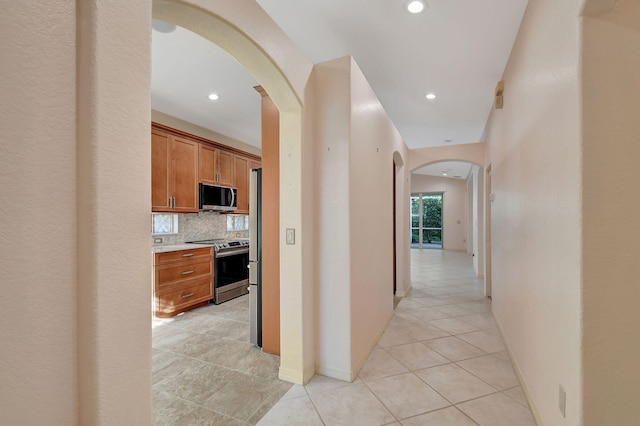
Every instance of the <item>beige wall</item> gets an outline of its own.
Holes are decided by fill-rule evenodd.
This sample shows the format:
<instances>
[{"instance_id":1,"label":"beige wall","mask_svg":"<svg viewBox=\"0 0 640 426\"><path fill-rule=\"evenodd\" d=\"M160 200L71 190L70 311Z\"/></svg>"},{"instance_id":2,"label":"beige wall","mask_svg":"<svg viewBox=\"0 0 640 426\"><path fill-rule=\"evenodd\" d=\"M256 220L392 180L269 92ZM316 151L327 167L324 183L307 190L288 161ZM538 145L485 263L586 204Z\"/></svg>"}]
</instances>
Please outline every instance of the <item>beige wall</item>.
<instances>
[{"instance_id":1,"label":"beige wall","mask_svg":"<svg viewBox=\"0 0 640 426\"><path fill-rule=\"evenodd\" d=\"M312 74L315 133L314 137L315 179L314 192L317 209L315 242L316 252L316 268L317 344L316 371L321 374L345 380L351 380L351 329L349 325L351 314L351 256L349 239L350 227L350 188L348 184L350 177L349 129L350 125L350 80L349 76L350 60L346 57L316 65ZM328 127L323 123L332 123Z\"/></svg>"},{"instance_id":2,"label":"beige wall","mask_svg":"<svg viewBox=\"0 0 640 426\"><path fill-rule=\"evenodd\" d=\"M356 374L363 366L369 354L382 334L393 313L393 159L396 152L406 159L406 145L355 61L351 58L350 76L351 82L351 92L350 165L351 169L350 190L350 210L351 234L350 247L352 263L351 287L352 371ZM402 234L402 229L408 229L408 215L399 210L398 215L407 221L398 228L398 234ZM399 263L402 264L403 254L398 252Z\"/></svg>"},{"instance_id":3,"label":"beige wall","mask_svg":"<svg viewBox=\"0 0 640 426\"><path fill-rule=\"evenodd\" d=\"M76 32L74 8L75 0L53 0L46 3L46 13L31 2L3 2L0 23L2 70L0 74L0 151L1 246L0 280L3 291L0 307L4 319L0 328L0 416L4 424L75 424L77 420L77 339L75 330L76 316L76 237L75 196L76 132L75 109L76 93L75 66Z\"/></svg>"},{"instance_id":4,"label":"beige wall","mask_svg":"<svg viewBox=\"0 0 640 426\"><path fill-rule=\"evenodd\" d=\"M406 147L366 80L352 58L344 57L315 66L313 75L315 119L315 153L317 224L316 232L318 339L317 372L343 380L353 380L384 329L393 312L392 217L392 169L394 153L406 156ZM400 283L407 280L408 272L402 271L405 259L404 251L397 253ZM402 166L398 178L399 195L408 190L404 185L408 178ZM408 228L407 209L397 211L398 216L404 218L398 231Z\"/></svg>"},{"instance_id":5,"label":"beige wall","mask_svg":"<svg viewBox=\"0 0 640 426\"><path fill-rule=\"evenodd\" d=\"M582 65L583 85L583 161L584 173L582 193L583 201L583 307L584 329L583 343L584 371L584 425L591 426L607 424L626 425L637 424L640 417L640 371L637 367L640 359L640 311L637 306L640 299L640 264L637 260L640 210L638 165L640 153L640 1L620 1L611 13L587 17L583 21L583 61Z\"/></svg>"},{"instance_id":6,"label":"beige wall","mask_svg":"<svg viewBox=\"0 0 640 426\"><path fill-rule=\"evenodd\" d=\"M3 250L7 250L2 267L3 284L11 283L11 292L5 292L2 309L8 317L2 328L2 393L0 401L3 422L10 424L150 424L151 418L149 267L149 161L148 133L149 113L149 67L150 3L113 0L98 13L93 2L56 1L46 3L14 2L4 8L0 20L3 33L2 56L6 61L0 84L3 102L11 102L2 108L3 206Z\"/></svg>"},{"instance_id":7,"label":"beige wall","mask_svg":"<svg viewBox=\"0 0 640 426\"><path fill-rule=\"evenodd\" d=\"M443 248L447 250L466 251L466 243L467 215L466 208L467 202L466 197L467 188L466 181L461 179L449 178L416 174L412 174L411 181L411 192L444 192L443 201Z\"/></svg>"},{"instance_id":8,"label":"beige wall","mask_svg":"<svg viewBox=\"0 0 640 426\"><path fill-rule=\"evenodd\" d=\"M492 285L493 311L535 411L544 425L580 425L582 420L581 357L581 161L579 53L579 25L580 1L530 0L504 75L504 109L493 111L487 126L488 160L492 167L492 192L496 195L492 205ZM558 385L563 385L567 393L567 418L562 418L558 406Z\"/></svg>"}]
</instances>

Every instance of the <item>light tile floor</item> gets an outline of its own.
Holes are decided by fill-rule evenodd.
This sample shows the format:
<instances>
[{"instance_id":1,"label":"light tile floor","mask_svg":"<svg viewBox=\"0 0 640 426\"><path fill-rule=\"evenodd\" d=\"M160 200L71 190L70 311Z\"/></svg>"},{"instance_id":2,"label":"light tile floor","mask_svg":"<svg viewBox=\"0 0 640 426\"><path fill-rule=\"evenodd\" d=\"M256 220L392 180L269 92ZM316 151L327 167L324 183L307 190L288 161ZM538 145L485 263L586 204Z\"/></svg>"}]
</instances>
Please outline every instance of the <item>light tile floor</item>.
<instances>
[{"instance_id":1,"label":"light tile floor","mask_svg":"<svg viewBox=\"0 0 640 426\"><path fill-rule=\"evenodd\" d=\"M483 282L474 277L471 257L464 253L430 250L411 250L412 291L398 303L394 316L354 383L344 382L316 375L307 386L294 385L260 421L257 425L402 425L465 426L469 425L512 426L536 425L533 418L491 313L491 302L483 296Z\"/></svg>"},{"instance_id":2,"label":"light tile floor","mask_svg":"<svg viewBox=\"0 0 640 426\"><path fill-rule=\"evenodd\" d=\"M249 343L249 296L243 296L220 305L211 305L187 312L174 318L154 321L152 350L153 394L155 425L253 425L291 388L291 384L278 380L279 357L264 353L258 348Z\"/></svg>"}]
</instances>

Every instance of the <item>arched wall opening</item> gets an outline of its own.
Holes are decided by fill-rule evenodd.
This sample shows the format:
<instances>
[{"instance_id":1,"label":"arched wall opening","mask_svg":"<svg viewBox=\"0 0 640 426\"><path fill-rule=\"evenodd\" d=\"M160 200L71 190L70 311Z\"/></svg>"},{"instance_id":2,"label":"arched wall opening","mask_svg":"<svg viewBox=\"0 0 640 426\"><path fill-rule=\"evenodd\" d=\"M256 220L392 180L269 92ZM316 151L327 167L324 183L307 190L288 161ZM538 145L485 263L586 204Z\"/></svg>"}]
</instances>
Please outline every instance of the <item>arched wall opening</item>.
<instances>
[{"instance_id":1,"label":"arched wall opening","mask_svg":"<svg viewBox=\"0 0 640 426\"><path fill-rule=\"evenodd\" d=\"M312 66L257 4L249 14L248 5L238 6L230 2L212 4L204 1L156 0L153 4L153 17L185 28L211 41L226 51L243 65L260 83L280 110L280 228L296 228L299 241L304 241L308 225L303 223L303 142L303 119L302 106L305 85ZM287 260L280 263L281 355L280 378L302 384L313 375L312 336L308 331L311 327L310 312L303 311L304 299L310 297L310 292L303 287L312 285L305 278L306 271L302 254L302 244L285 245L280 231L280 258Z\"/></svg>"},{"instance_id":2,"label":"arched wall opening","mask_svg":"<svg viewBox=\"0 0 640 426\"><path fill-rule=\"evenodd\" d=\"M455 229L459 226L457 222L465 222L464 231L453 233L454 240L449 243L449 247L459 251L467 251L473 258L474 269L477 276L483 278L487 266L486 261L491 257L486 255L485 233L486 229L485 214L486 191L484 166L486 159L486 143L476 143L412 150L409 157L410 161L409 168L411 175L411 182L409 186L409 195L414 187L414 177L413 172L425 166L449 161L470 163L472 167L464 189L465 205L464 210L459 214L461 218L449 218L454 223L449 225L449 229ZM489 287L485 281L485 295L490 296ZM409 197L407 197L405 203L409 206ZM444 250L448 249L447 245L443 244Z\"/></svg>"}]
</instances>

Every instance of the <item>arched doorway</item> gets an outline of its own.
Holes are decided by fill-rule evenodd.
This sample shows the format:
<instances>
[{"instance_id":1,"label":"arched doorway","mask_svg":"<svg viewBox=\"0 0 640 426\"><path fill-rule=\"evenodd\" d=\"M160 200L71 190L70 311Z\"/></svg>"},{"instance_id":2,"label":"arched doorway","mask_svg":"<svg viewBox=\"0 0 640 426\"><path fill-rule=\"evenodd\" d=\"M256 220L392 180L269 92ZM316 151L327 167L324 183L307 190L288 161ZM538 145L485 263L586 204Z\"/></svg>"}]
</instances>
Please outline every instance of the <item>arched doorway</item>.
<instances>
[{"instance_id":1,"label":"arched doorway","mask_svg":"<svg viewBox=\"0 0 640 426\"><path fill-rule=\"evenodd\" d=\"M280 223L298 230L300 244L293 245L281 245L281 258L286 258L287 262L281 262L281 317L288 320L281 320L281 363L279 377L300 384L310 379L314 372L313 353L313 335L302 331L312 320L310 312L303 311L304 300L310 297L310 292L302 290L305 285L310 285L305 276L305 265L302 254L305 232L302 221L303 214L302 139L302 100L304 96L304 89L311 65L284 36L281 31L258 5L216 4L196 5L186 1L157 0L153 2L153 17L185 28L209 40L225 50L245 67L260 83L269 94L280 111L280 210L281 214ZM251 34L257 26L261 29L259 33ZM279 41L277 45L271 42L275 39ZM248 8L255 9L249 13Z\"/></svg>"},{"instance_id":2,"label":"arched doorway","mask_svg":"<svg viewBox=\"0 0 640 426\"><path fill-rule=\"evenodd\" d=\"M474 143L422 149L411 151L409 169L412 173L423 167L436 164L446 164L450 162L460 162L472 165L466 180L468 187L465 191L465 211L459 214L460 218L450 218L452 229L456 229L464 221L466 225L463 233L454 233L453 240L448 247L460 251L467 250L473 257L474 269L478 277L483 278L486 265L485 246L485 179L483 166L485 159L485 143ZM448 249L447 242L443 240L443 249ZM446 167L440 174L448 173ZM454 174L453 176L459 176L458 180L464 177ZM414 187L412 174L412 188Z\"/></svg>"}]
</instances>

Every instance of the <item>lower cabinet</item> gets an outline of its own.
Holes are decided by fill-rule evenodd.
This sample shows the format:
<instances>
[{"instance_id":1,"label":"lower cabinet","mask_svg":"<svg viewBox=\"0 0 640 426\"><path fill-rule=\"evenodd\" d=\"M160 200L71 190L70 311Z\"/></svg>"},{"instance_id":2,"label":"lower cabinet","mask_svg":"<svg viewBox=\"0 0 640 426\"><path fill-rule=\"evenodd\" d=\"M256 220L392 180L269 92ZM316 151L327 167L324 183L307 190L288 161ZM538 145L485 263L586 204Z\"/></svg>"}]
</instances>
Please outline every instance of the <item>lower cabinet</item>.
<instances>
[{"instance_id":1,"label":"lower cabinet","mask_svg":"<svg viewBox=\"0 0 640 426\"><path fill-rule=\"evenodd\" d=\"M158 253L154 253L154 279L153 294L154 304L153 308L155 317L170 317L182 312L207 304L213 296L213 256L212 247L202 247L192 249Z\"/></svg>"}]
</instances>

